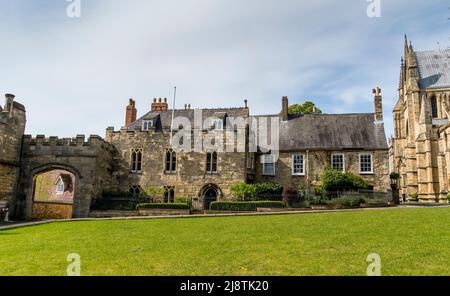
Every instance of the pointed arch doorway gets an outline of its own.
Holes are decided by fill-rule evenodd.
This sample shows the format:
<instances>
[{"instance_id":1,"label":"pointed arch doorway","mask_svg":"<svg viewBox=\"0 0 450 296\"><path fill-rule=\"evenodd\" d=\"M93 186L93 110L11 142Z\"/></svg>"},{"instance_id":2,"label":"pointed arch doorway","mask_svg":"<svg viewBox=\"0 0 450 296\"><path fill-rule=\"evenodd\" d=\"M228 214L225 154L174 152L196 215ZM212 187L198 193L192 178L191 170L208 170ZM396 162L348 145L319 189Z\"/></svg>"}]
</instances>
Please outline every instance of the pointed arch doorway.
<instances>
[{"instance_id":1,"label":"pointed arch doorway","mask_svg":"<svg viewBox=\"0 0 450 296\"><path fill-rule=\"evenodd\" d=\"M203 200L203 209L205 210L209 210L210 208L211 203L218 200L222 195L222 193L220 189L217 185L213 184L208 184L202 188L200 192L200 196Z\"/></svg>"}]
</instances>

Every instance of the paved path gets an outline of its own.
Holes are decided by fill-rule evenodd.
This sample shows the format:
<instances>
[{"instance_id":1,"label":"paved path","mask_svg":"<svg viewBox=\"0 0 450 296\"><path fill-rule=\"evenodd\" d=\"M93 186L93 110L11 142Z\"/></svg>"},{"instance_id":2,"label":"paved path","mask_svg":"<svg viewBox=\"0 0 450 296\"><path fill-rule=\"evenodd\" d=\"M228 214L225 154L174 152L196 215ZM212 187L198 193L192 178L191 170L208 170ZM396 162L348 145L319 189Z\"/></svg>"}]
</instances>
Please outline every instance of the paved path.
<instances>
[{"instance_id":1,"label":"paved path","mask_svg":"<svg viewBox=\"0 0 450 296\"><path fill-rule=\"evenodd\" d=\"M349 209L325 210L293 210L277 212L257 212L235 213L205 214L181 215L153 216L120 217L106 218L84 218L64 220L51 220L29 221L24 222L19 221L6 223L0 221L0 231L14 229L39 225L58 222L94 221L113 220L139 220L162 219L196 218L215 217L224 217L247 216L257 216L280 215L306 214L317 213L349 212L360 211L392 210L402 208L402 209L413 208L423 208L430 207L430 205L402 205L398 207L365 208ZM446 207L450 207L447 203L442 205L435 205L433 206Z\"/></svg>"}]
</instances>

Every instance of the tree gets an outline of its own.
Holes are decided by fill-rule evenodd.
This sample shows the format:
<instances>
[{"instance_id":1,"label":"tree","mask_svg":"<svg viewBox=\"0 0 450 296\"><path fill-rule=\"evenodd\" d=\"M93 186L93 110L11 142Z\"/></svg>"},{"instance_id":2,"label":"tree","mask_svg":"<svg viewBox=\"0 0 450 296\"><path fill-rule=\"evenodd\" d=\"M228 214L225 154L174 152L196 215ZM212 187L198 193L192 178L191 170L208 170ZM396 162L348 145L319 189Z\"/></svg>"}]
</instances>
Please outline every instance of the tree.
<instances>
[{"instance_id":1,"label":"tree","mask_svg":"<svg viewBox=\"0 0 450 296\"><path fill-rule=\"evenodd\" d=\"M321 113L322 113L320 109L316 107L314 102L310 101L306 101L302 104L297 104L289 106L289 111L288 109L289 114L299 115L302 114Z\"/></svg>"}]
</instances>

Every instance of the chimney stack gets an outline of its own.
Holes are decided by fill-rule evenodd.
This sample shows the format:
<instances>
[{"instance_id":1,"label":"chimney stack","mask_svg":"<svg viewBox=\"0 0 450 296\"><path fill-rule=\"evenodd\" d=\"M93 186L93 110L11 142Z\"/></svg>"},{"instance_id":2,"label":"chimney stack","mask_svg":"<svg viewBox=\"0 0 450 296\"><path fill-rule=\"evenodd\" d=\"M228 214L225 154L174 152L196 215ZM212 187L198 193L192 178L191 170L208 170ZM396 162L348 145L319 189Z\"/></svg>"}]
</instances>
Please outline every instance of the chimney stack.
<instances>
[{"instance_id":1,"label":"chimney stack","mask_svg":"<svg viewBox=\"0 0 450 296\"><path fill-rule=\"evenodd\" d=\"M135 102L133 99L129 99L129 104L126 108L126 113L125 126L127 127L136 120L137 116L137 110L135 106Z\"/></svg>"},{"instance_id":2,"label":"chimney stack","mask_svg":"<svg viewBox=\"0 0 450 296\"><path fill-rule=\"evenodd\" d=\"M5 94L5 102L4 111L9 112L9 116L12 117L13 113L13 102L15 98L15 95L11 94Z\"/></svg>"},{"instance_id":3,"label":"chimney stack","mask_svg":"<svg viewBox=\"0 0 450 296\"><path fill-rule=\"evenodd\" d=\"M281 118L283 121L287 121L288 119L288 111L289 105L288 98L287 96L283 96L282 99L282 105Z\"/></svg>"},{"instance_id":4,"label":"chimney stack","mask_svg":"<svg viewBox=\"0 0 450 296\"><path fill-rule=\"evenodd\" d=\"M383 108L382 103L381 88L377 87L374 89L373 90L374 97L375 111L375 121L378 122L383 122Z\"/></svg>"},{"instance_id":5,"label":"chimney stack","mask_svg":"<svg viewBox=\"0 0 450 296\"><path fill-rule=\"evenodd\" d=\"M168 107L167 98L164 98L164 102L161 97L160 99L159 97L158 101L155 97L151 106L151 111L167 111L168 109Z\"/></svg>"}]
</instances>

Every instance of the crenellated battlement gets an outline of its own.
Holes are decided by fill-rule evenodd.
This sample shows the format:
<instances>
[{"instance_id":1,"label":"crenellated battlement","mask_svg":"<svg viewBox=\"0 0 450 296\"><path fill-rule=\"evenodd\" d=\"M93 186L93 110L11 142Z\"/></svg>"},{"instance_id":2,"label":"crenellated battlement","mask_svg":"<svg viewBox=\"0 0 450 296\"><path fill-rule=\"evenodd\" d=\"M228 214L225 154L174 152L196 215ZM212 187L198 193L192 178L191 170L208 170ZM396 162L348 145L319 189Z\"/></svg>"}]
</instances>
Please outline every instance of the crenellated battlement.
<instances>
[{"instance_id":1,"label":"crenellated battlement","mask_svg":"<svg viewBox=\"0 0 450 296\"><path fill-rule=\"evenodd\" d=\"M103 138L97 135L90 135L88 138L84 135L77 135L76 137L68 138L61 138L53 136L48 137L44 135L37 135L35 138L30 135L23 135L23 144L26 146L72 146L84 147L87 146L97 146L103 148L109 148L110 143L106 142Z\"/></svg>"}]
</instances>

